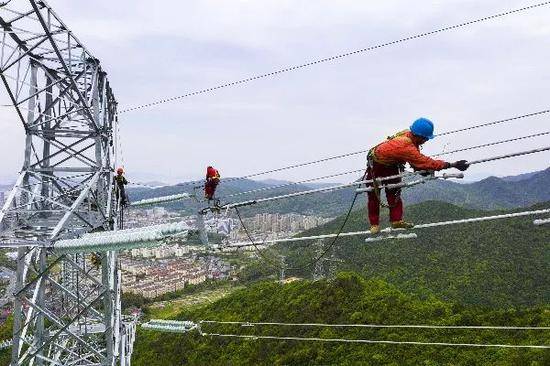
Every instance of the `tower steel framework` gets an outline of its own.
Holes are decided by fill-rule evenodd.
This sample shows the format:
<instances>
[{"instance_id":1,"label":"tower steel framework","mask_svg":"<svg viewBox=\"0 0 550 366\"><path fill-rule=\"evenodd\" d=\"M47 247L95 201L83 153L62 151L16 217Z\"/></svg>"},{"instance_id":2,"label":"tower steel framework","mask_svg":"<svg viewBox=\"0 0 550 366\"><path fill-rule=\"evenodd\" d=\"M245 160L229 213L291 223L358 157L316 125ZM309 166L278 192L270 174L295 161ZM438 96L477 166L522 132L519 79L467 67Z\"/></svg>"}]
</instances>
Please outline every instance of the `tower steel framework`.
<instances>
[{"instance_id":1,"label":"tower steel framework","mask_svg":"<svg viewBox=\"0 0 550 366\"><path fill-rule=\"evenodd\" d=\"M121 213L113 193L112 174L117 157L117 103L101 64L76 37L45 1L29 0L13 0L0 2L0 25L2 29L0 56L0 77L18 119L25 131L24 163L18 178L0 213L0 246L16 248L18 253L15 291L14 295L12 365L129 365L135 331L135 321L122 317L120 302L120 278L116 251L98 253L101 262L93 265L86 254L61 254L53 250L56 240L76 237L88 232L116 229L120 224L118 218Z\"/></svg>"}]
</instances>

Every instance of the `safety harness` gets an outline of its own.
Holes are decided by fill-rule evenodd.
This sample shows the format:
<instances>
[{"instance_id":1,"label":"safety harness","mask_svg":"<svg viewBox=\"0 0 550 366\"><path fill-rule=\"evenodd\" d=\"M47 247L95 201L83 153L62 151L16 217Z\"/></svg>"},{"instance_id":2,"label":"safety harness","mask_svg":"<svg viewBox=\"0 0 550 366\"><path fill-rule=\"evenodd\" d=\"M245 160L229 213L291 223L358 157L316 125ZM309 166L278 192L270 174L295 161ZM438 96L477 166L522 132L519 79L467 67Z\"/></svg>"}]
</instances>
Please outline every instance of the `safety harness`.
<instances>
[{"instance_id":1,"label":"safety harness","mask_svg":"<svg viewBox=\"0 0 550 366\"><path fill-rule=\"evenodd\" d=\"M362 180L365 180L370 170L370 173L372 180L373 191L382 207L391 208L395 207L395 205L385 204L387 203L382 202L380 192L381 192L380 183L377 179L378 178L375 174L374 169L374 164L375 162L386 165L376 157L376 150L379 146L388 141L398 138L405 137L405 134L410 130L403 130L391 136L387 137L386 141L380 143L370 149L367 155L367 170L366 170ZM403 173L405 168L403 164L397 164L398 168L398 173L401 174ZM401 190L397 189L396 198L400 199Z\"/></svg>"}]
</instances>

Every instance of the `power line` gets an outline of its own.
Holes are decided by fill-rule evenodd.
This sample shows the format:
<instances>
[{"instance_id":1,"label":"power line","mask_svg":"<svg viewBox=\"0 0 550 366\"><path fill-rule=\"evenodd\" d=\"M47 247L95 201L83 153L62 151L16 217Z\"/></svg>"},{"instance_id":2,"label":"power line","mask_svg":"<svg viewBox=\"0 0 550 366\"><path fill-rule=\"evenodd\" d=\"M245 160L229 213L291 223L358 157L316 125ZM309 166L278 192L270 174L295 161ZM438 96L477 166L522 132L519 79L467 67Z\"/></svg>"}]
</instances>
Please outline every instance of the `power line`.
<instances>
[{"instance_id":1,"label":"power line","mask_svg":"<svg viewBox=\"0 0 550 366\"><path fill-rule=\"evenodd\" d=\"M365 169L363 168L354 170L316 177L296 182L291 182L279 185L265 187L227 195L219 198L221 199L225 199L238 196L284 188L331 178L341 176L357 173L364 171ZM469 151L492 146L528 139L549 135L550 131L542 132L510 139L501 140L479 145L472 146L446 152L444 151L430 156L437 157L445 155L448 155L460 152ZM166 200L173 196L162 196L144 200L147 201L151 201L151 203L155 203ZM153 189L165 187L163 186L159 186L153 187L137 183L129 182L132 184ZM135 202L131 205L135 206L139 204L139 202ZM189 198L193 198L190 195Z\"/></svg>"},{"instance_id":2,"label":"power line","mask_svg":"<svg viewBox=\"0 0 550 366\"><path fill-rule=\"evenodd\" d=\"M464 347L491 348L518 348L541 349L550 349L550 345L525 345L503 344L464 343L432 342L404 341L382 340L355 339L337 338L304 337L280 336L256 335L221 334L219 333L207 333L201 331L201 336L221 337L251 339L285 340L304 341L326 342L347 343L381 344L404 345L433 346Z\"/></svg>"},{"instance_id":3,"label":"power line","mask_svg":"<svg viewBox=\"0 0 550 366\"><path fill-rule=\"evenodd\" d=\"M349 327L376 328L413 328L436 329L464 329L487 330L548 330L550 327L536 327L496 326L453 326L407 325L352 324L290 323L263 322L253 323L247 322L201 321L197 322L185 321L149 320L149 322L142 325L142 327L149 330L173 333L188 333L196 329L201 336L237 338L255 340L259 339L280 340L309 341L327 342L350 343L379 344L435 346L472 347L515 348L549 349L550 345L528 345L506 344L468 343L432 342L408 341L382 340L337 338L305 337L238 334L226 334L205 332L202 328L202 324L219 324L248 326L263 325L314 327Z\"/></svg>"},{"instance_id":4,"label":"power line","mask_svg":"<svg viewBox=\"0 0 550 366\"><path fill-rule=\"evenodd\" d=\"M311 161L303 162L281 167L249 174L237 177L223 179L220 181L225 183L243 180L269 174L317 164L323 163L329 161L336 160L368 153L369 149L366 149L357 151L331 156ZM448 131L435 135L437 136L444 136L467 131L520 120L543 115L550 113L550 109L549 109L539 111L511 117L494 121L471 125L471 126L461 129ZM186 186L202 184L203 180L195 180L174 185L177 186ZM495 145L501 143L508 142L510 141L503 141L494 143ZM527 136L523 138L531 138Z\"/></svg>"},{"instance_id":5,"label":"power line","mask_svg":"<svg viewBox=\"0 0 550 366\"><path fill-rule=\"evenodd\" d=\"M475 325L438 325L416 324L411 325L391 324L341 324L319 323L295 323L273 322L252 322L230 321L201 320L199 324L221 324L230 325L253 326L284 326L307 327L318 327L341 328L351 327L352 328L396 328L433 329L458 329L489 330L550 330L550 326L497 326Z\"/></svg>"},{"instance_id":6,"label":"power line","mask_svg":"<svg viewBox=\"0 0 550 366\"><path fill-rule=\"evenodd\" d=\"M492 221L497 220L530 216L542 215L550 213L550 208L538 210L527 211L491 216L486 216L464 219L445 221L416 225L411 229L406 230L396 229L386 229L382 234L394 232L398 232L413 231L419 229L470 223L479 222ZM338 234L332 233L334 234L327 234L311 236L297 237L270 240L264 242L269 244L284 243L334 238ZM338 235L340 237L359 236L364 236L373 235L368 231L358 231L354 232L343 232ZM241 243L236 243L225 246L224 248L239 248L251 246L251 244L246 242Z\"/></svg>"},{"instance_id":7,"label":"power line","mask_svg":"<svg viewBox=\"0 0 550 366\"><path fill-rule=\"evenodd\" d=\"M312 178L296 182L291 182L279 185L260 188L247 191L241 192L236 193L220 197L221 198L228 198L243 195L254 193L262 192L277 189L284 188L292 186L304 184L326 179L357 173L364 172L364 168L358 169L334 174L317 177Z\"/></svg>"},{"instance_id":8,"label":"power line","mask_svg":"<svg viewBox=\"0 0 550 366\"><path fill-rule=\"evenodd\" d=\"M490 157L488 158L480 159L472 161L468 161L469 166L470 165L474 165L500 160L529 155L541 152L550 151L550 146L546 146L548 147L543 147L535 149L524 151L513 153Z\"/></svg>"},{"instance_id":9,"label":"power line","mask_svg":"<svg viewBox=\"0 0 550 366\"><path fill-rule=\"evenodd\" d=\"M347 188L364 184L373 183L373 180L362 180L355 182L328 187L303 191L277 196L251 200L240 202L225 204L223 208L233 208L246 206L275 201L282 199L293 198L318 193L324 193ZM550 146L508 154L496 156L468 162L469 165L475 165L488 162L533 154L550 150ZM413 174L419 174L423 172L407 172L393 176L380 178L376 181L387 180L393 178L398 178L407 176Z\"/></svg>"},{"instance_id":10,"label":"power line","mask_svg":"<svg viewBox=\"0 0 550 366\"><path fill-rule=\"evenodd\" d=\"M474 129L485 127L492 126L517 120L530 117L538 116L549 113L550 111L549 109L522 115L509 118L495 121L468 127L449 131L438 134L435 136L442 136L468 131Z\"/></svg>"},{"instance_id":11,"label":"power line","mask_svg":"<svg viewBox=\"0 0 550 366\"><path fill-rule=\"evenodd\" d=\"M228 198L242 195L271 190L317 181L339 176L347 175L364 171L365 169L361 169L343 172L319 177L315 177L310 179L297 182L291 182L286 184L261 188L232 194L220 198ZM438 153L430 156L435 157L453 154L459 152L469 151L502 144L539 137L549 135L550 131L548 131L510 139L502 140L484 144L472 146L451 151Z\"/></svg>"},{"instance_id":12,"label":"power line","mask_svg":"<svg viewBox=\"0 0 550 366\"><path fill-rule=\"evenodd\" d=\"M549 5L550 1L546 1L516 9L503 12L448 26L427 32L420 33L395 40L348 52L316 60L266 73L203 89L187 93L182 95L171 97L121 110L119 114L142 109L197 95L208 93L224 88L236 86L260 79L271 77L281 74L313 66L318 64L325 63L351 56L406 42L457 29L483 22L499 18L537 8Z\"/></svg>"},{"instance_id":13,"label":"power line","mask_svg":"<svg viewBox=\"0 0 550 366\"><path fill-rule=\"evenodd\" d=\"M327 157L320 159L291 165L283 167L250 174L238 177L222 180L227 182L252 178L257 176L264 175L311 165L322 163L328 161L340 159L358 155L368 153L370 149L361 150ZM461 129L448 131L435 135L437 136L444 136L462 132L496 125L528 118L542 115L550 113L550 109L548 109L539 111L507 118L494 121L471 125L471 126Z\"/></svg>"},{"instance_id":14,"label":"power line","mask_svg":"<svg viewBox=\"0 0 550 366\"><path fill-rule=\"evenodd\" d=\"M329 157L328 157L313 161L299 163L288 166L273 169L255 173L248 174L243 176L224 179L220 180L225 183L248 179L255 177L283 171L297 168L321 163L332 160L340 159L356 155L367 153L370 150L363 150ZM196 181L187 182L176 185L179 186L195 185L203 182L201 179Z\"/></svg>"},{"instance_id":15,"label":"power line","mask_svg":"<svg viewBox=\"0 0 550 366\"><path fill-rule=\"evenodd\" d=\"M538 226L548 224L550 224L550 218L546 219L541 219L535 220L534 219L533 224Z\"/></svg>"},{"instance_id":16,"label":"power line","mask_svg":"<svg viewBox=\"0 0 550 366\"><path fill-rule=\"evenodd\" d=\"M512 142L528 139L534 138L542 136L549 135L550 131L545 131L547 132L542 132L525 136L504 140L483 144L455 150L446 152L442 152L438 154L431 156L437 157L445 155L448 155L460 152L468 151L483 148L502 144Z\"/></svg>"}]
</instances>

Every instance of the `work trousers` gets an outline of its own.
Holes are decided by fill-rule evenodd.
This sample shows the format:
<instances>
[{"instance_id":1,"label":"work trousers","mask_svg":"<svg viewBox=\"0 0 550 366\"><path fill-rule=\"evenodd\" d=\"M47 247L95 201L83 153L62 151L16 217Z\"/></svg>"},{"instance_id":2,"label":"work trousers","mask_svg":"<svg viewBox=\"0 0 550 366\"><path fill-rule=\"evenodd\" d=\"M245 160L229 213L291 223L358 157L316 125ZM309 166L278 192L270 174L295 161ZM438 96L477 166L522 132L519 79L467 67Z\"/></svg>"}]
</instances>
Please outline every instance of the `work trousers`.
<instances>
[{"instance_id":1,"label":"work trousers","mask_svg":"<svg viewBox=\"0 0 550 366\"><path fill-rule=\"evenodd\" d=\"M213 199L217 186L219 183L219 179L210 179L205 183L204 190L205 194L205 198L209 200Z\"/></svg>"},{"instance_id":2,"label":"work trousers","mask_svg":"<svg viewBox=\"0 0 550 366\"><path fill-rule=\"evenodd\" d=\"M403 219L403 203L401 197L401 188L395 188L393 189L385 189L386 196L390 212L390 222L399 221ZM397 175L401 173L398 165L386 165L374 162L372 168L367 168L367 179L380 178ZM378 193L373 191L374 192L368 192L368 211L369 221L371 225L379 225L380 209L380 201L379 197L380 191ZM394 178L378 183L378 186L398 183L402 182L401 178ZM368 186L373 186L372 184L368 184Z\"/></svg>"},{"instance_id":3,"label":"work trousers","mask_svg":"<svg viewBox=\"0 0 550 366\"><path fill-rule=\"evenodd\" d=\"M123 206L127 206L126 205L128 201L124 185L121 185L117 184L117 186L115 190L116 196L117 201Z\"/></svg>"}]
</instances>

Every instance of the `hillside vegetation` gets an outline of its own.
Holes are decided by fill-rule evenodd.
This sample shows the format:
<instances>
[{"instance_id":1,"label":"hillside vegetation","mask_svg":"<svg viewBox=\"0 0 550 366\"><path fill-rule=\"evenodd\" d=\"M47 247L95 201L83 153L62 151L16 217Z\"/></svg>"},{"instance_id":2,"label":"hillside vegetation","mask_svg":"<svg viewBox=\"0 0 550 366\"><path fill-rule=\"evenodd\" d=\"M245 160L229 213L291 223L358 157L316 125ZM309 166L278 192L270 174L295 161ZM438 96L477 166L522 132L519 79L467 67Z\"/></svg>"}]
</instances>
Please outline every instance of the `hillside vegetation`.
<instances>
[{"instance_id":1,"label":"hillside vegetation","mask_svg":"<svg viewBox=\"0 0 550 366\"><path fill-rule=\"evenodd\" d=\"M537 227L532 224L533 217L518 218L417 230L418 239L384 241L365 244L364 237L340 237L330 255L344 262L337 265L339 269L354 270L370 278L382 278L408 293L434 294L441 298L467 304L474 304L505 308L509 306L527 306L550 303L550 226ZM416 223L425 223L500 214L510 211L482 211L467 209L441 202L430 201L407 207L406 218ZM303 248L304 243L293 245L280 245L278 249L288 256L289 267L307 267L291 274L310 277L314 267L306 265L316 254L312 247ZM358 231L368 229L365 208L353 212L343 231ZM340 218L302 234L306 236L337 232L344 218ZM533 206L532 209L550 207L548 203ZM323 245L328 246L332 240L326 239ZM381 214L387 217L387 210Z\"/></svg>"},{"instance_id":2,"label":"hillside vegetation","mask_svg":"<svg viewBox=\"0 0 550 366\"><path fill-rule=\"evenodd\" d=\"M471 306L465 307L431 297L422 299L404 293L380 280L367 280L351 273L341 273L336 279L328 281L299 281L283 285L272 282L255 284L205 307L184 312L176 318L183 320L264 321L270 322L388 324L493 325L515 325L548 326L550 322L550 308L542 307L522 311L512 310L489 310ZM185 334L170 334L139 330L133 362L137 366L176 365L408 365L544 365L550 364L550 353L546 350L449 347L397 345L325 343L318 342L202 337L196 332ZM250 327L211 325L203 325L203 331L213 333L383 340L467 343L525 344L550 344L550 331L512 331L385 329L327 329L262 326Z\"/></svg>"}]
</instances>

